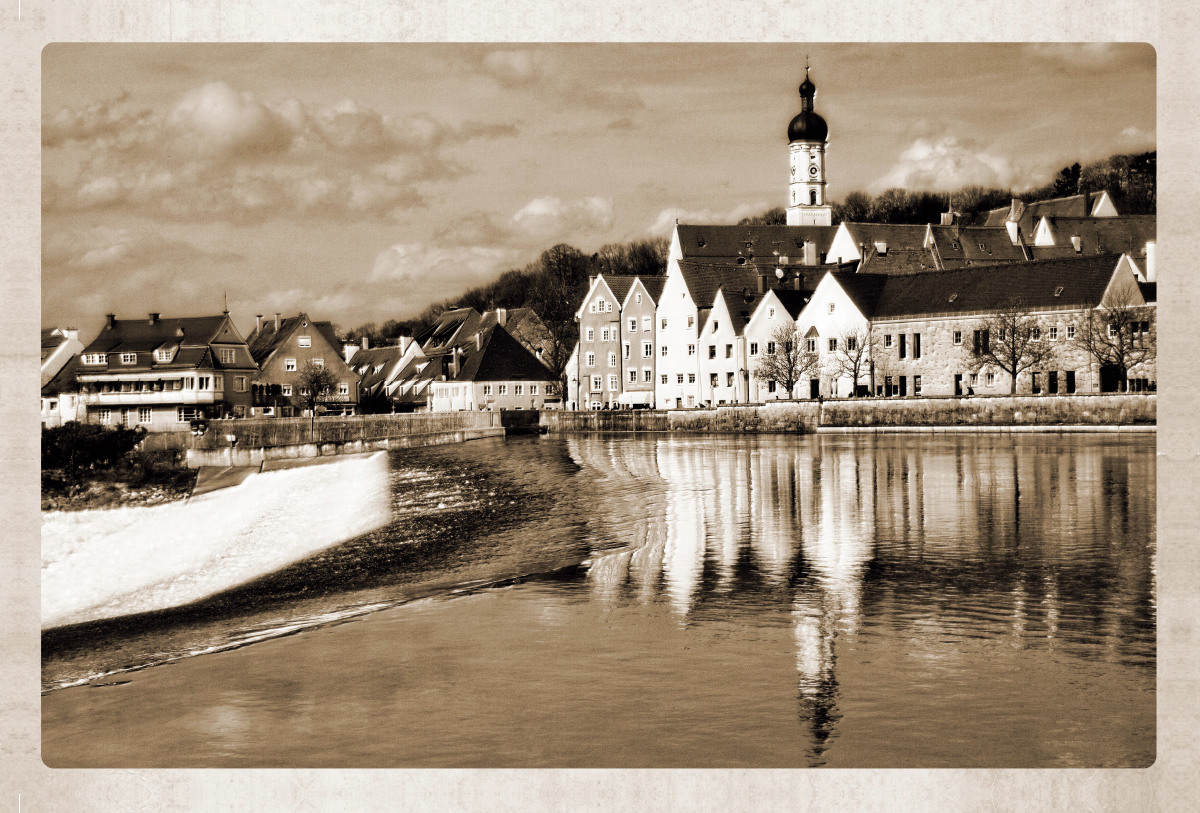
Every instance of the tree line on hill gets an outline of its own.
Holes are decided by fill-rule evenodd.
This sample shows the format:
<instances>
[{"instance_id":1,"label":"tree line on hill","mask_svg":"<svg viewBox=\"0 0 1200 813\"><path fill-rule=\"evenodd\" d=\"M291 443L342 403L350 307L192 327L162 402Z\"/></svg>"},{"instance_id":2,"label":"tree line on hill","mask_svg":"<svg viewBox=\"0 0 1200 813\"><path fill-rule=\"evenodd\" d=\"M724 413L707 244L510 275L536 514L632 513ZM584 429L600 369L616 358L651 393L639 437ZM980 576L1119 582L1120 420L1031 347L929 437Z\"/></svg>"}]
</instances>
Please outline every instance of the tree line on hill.
<instances>
[{"instance_id":1,"label":"tree line on hill","mask_svg":"<svg viewBox=\"0 0 1200 813\"><path fill-rule=\"evenodd\" d=\"M952 192L910 192L901 188L888 189L874 197L862 191L849 192L842 201L832 203L832 223L851 222L902 224L938 223L942 213L952 210L964 214L966 218L1009 205L1014 197L1028 203L1086 193L1108 191L1118 211L1123 215L1156 214L1156 151L1138 154L1117 155L1082 166L1078 163L1065 167L1046 185L1018 193L1008 189L969 185ZM758 215L745 218L737 225L786 225L786 210L782 207L775 207Z\"/></svg>"}]
</instances>

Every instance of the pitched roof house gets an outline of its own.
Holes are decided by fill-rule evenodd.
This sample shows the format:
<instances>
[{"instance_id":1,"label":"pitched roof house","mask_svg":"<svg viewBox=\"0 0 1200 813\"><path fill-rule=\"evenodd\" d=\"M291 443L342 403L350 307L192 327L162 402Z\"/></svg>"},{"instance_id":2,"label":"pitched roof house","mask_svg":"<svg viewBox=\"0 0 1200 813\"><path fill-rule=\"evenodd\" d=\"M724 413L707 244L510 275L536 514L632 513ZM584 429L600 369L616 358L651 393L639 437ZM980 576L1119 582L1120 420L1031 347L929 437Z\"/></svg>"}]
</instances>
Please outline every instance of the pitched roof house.
<instances>
[{"instance_id":1,"label":"pitched roof house","mask_svg":"<svg viewBox=\"0 0 1200 813\"><path fill-rule=\"evenodd\" d=\"M331 372L336 382L330 391L319 394L317 407L331 414L355 414L358 398L359 377L345 361L340 350L341 345L330 321L314 321L304 312L294 317L282 318L276 313L274 321L263 322L262 315L257 317L256 326L248 341L249 349L260 369L253 382L253 414L265 417L289 417L302 414L307 410L303 383L300 378L306 363L311 362Z\"/></svg>"},{"instance_id":2,"label":"pitched roof house","mask_svg":"<svg viewBox=\"0 0 1200 813\"><path fill-rule=\"evenodd\" d=\"M248 347L226 312L218 316L166 319L152 312L147 319L119 320L111 313L103 330L83 351L77 375L88 422L138 424L152 430L176 430L196 419L218 417L239 417L247 414L251 403L250 382L258 369Z\"/></svg>"},{"instance_id":3,"label":"pitched roof house","mask_svg":"<svg viewBox=\"0 0 1200 813\"><path fill-rule=\"evenodd\" d=\"M72 357L80 353L84 346L79 337L77 328L42 328L41 333L41 363L40 384L45 385L63 368Z\"/></svg>"}]
</instances>

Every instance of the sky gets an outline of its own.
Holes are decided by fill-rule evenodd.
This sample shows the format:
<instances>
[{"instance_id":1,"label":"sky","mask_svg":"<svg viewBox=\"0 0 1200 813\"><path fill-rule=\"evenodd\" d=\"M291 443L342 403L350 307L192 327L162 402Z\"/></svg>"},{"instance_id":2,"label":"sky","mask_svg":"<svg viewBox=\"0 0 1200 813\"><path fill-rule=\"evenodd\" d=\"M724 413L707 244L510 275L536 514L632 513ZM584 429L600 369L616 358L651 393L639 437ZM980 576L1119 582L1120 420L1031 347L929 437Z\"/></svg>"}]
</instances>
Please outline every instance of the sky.
<instances>
[{"instance_id":1,"label":"sky","mask_svg":"<svg viewBox=\"0 0 1200 813\"><path fill-rule=\"evenodd\" d=\"M95 337L109 312L124 318L212 315L227 307L243 335L252 330L256 315L305 313L345 327L406 318L533 260L546 248L564 241L590 254L603 244L669 234L675 223L728 223L785 203L788 187L787 123L801 108L797 90L809 61L817 111L829 124L826 171L831 201L855 190L952 190L968 183L1019 189L1043 184L1065 165L1156 148L1156 52L1146 44L558 44L55 44L43 49L42 324L80 328L85 342Z\"/></svg>"}]
</instances>

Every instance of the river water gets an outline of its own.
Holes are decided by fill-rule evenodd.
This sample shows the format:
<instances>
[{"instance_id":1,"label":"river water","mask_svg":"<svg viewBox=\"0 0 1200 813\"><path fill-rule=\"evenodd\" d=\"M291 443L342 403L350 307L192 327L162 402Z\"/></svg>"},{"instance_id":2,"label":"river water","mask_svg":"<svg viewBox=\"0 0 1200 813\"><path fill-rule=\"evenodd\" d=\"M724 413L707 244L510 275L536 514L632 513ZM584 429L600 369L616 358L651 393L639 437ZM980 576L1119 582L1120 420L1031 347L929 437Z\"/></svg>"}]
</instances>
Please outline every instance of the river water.
<instances>
[{"instance_id":1,"label":"river water","mask_svg":"<svg viewBox=\"0 0 1200 813\"><path fill-rule=\"evenodd\" d=\"M391 519L387 525L186 607L77 624L43 632L43 758L51 767L1146 767L1155 759L1155 447L1153 435L864 434L805 436L580 435L497 439L389 453Z\"/></svg>"}]
</instances>

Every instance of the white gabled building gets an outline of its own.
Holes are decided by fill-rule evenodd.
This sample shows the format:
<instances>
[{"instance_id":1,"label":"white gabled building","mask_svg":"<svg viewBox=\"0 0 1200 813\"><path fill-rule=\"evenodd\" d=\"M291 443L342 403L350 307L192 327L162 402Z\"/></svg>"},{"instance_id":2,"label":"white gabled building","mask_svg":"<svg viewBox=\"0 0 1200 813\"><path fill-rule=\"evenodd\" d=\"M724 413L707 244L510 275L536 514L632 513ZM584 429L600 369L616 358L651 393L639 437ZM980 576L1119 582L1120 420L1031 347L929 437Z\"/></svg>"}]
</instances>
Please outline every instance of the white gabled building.
<instances>
[{"instance_id":1,"label":"white gabled building","mask_svg":"<svg viewBox=\"0 0 1200 813\"><path fill-rule=\"evenodd\" d=\"M852 381L839 369L838 350L848 338L855 337L860 342L870 335L871 316L884 285L890 277L886 275L858 274L850 272L829 272L823 278L797 319L797 329L809 352L816 352L820 359L820 375L800 385L800 397L841 397L853 394ZM861 386L871 386L869 359L864 374L857 383Z\"/></svg>"},{"instance_id":2,"label":"white gabled building","mask_svg":"<svg viewBox=\"0 0 1200 813\"><path fill-rule=\"evenodd\" d=\"M762 296L756 299L750 318L743 332L743 337L746 350L746 364L748 380L747 401L758 403L787 397L787 393L781 390L772 382L762 382L755 378L755 369L764 357L775 354L775 334L780 327L790 327L794 332L797 318L811 295L806 292L782 289L768 289Z\"/></svg>"}]
</instances>

